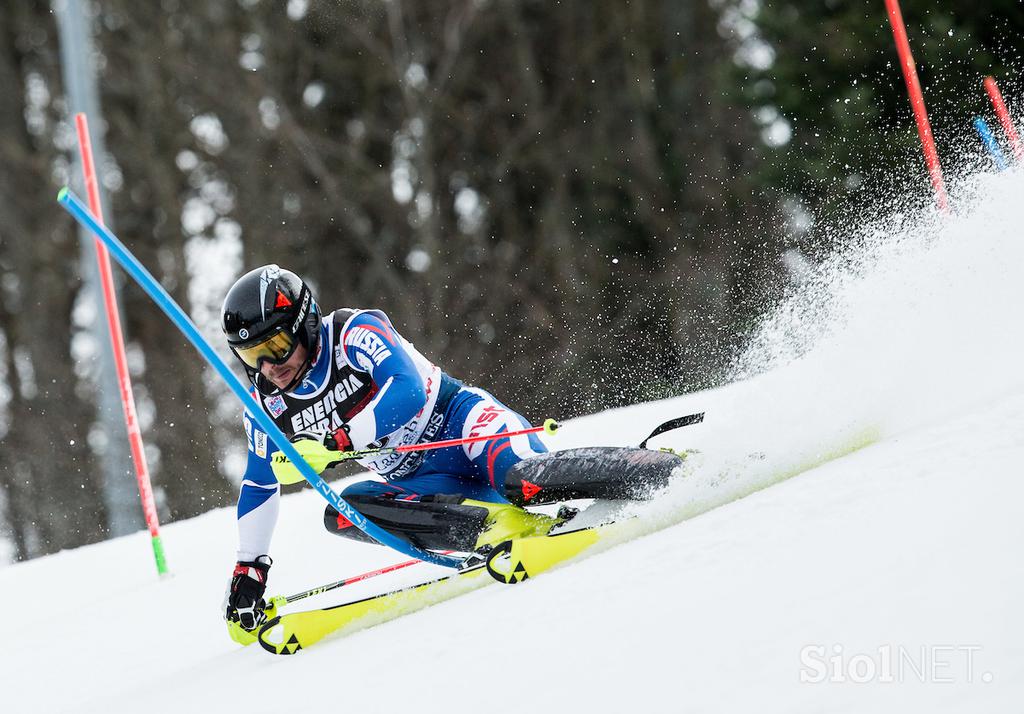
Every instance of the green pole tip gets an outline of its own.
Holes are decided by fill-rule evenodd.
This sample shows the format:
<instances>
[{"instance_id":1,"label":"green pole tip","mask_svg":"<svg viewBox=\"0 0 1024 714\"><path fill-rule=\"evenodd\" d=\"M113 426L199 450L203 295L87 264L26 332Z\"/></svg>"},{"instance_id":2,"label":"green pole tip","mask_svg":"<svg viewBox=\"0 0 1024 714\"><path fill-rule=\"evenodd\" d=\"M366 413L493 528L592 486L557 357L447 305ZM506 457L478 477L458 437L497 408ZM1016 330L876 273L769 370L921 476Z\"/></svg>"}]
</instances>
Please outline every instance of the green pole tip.
<instances>
[{"instance_id":1,"label":"green pole tip","mask_svg":"<svg viewBox=\"0 0 1024 714\"><path fill-rule=\"evenodd\" d=\"M161 537L159 535L150 537L156 566L159 575L164 576L168 574L168 569Z\"/></svg>"},{"instance_id":2,"label":"green pole tip","mask_svg":"<svg viewBox=\"0 0 1024 714\"><path fill-rule=\"evenodd\" d=\"M57 198L58 202L64 202L69 192L68 187L64 186L66 187L61 188L58 193Z\"/></svg>"},{"instance_id":3,"label":"green pole tip","mask_svg":"<svg viewBox=\"0 0 1024 714\"><path fill-rule=\"evenodd\" d=\"M552 418L547 418L544 423L544 432L550 435L554 435L559 428L560 428L560 424Z\"/></svg>"}]
</instances>

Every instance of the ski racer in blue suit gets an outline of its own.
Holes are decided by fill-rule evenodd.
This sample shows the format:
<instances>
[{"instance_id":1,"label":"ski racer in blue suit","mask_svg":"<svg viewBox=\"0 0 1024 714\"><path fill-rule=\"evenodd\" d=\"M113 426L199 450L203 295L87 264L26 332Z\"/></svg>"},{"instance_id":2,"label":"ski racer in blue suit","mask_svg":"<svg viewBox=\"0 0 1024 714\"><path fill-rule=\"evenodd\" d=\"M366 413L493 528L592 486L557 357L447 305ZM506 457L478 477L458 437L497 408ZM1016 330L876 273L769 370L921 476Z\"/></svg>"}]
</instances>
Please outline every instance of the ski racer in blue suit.
<instances>
[{"instance_id":1,"label":"ski racer in blue suit","mask_svg":"<svg viewBox=\"0 0 1024 714\"><path fill-rule=\"evenodd\" d=\"M298 276L273 264L248 272L233 285L225 299L221 322L230 346L253 384L251 409L263 409L290 439L308 449L349 451L378 446L394 446L509 432L528 426L526 420L485 391L462 384L432 363L399 334L387 316L380 311L343 309L322 315L307 285ZM537 485L506 478L515 464L547 450L532 433L434 450L368 456L360 462L381 478L353 483L341 493L344 499L372 521L420 548L470 551L497 539L545 531L556 519L527 513L520 506L539 492ZM269 552L280 501L280 483L301 480L292 464L271 465L276 446L247 413L244 420L249 455L237 505L239 546L224 610L226 618L251 631L261 623L270 559ZM333 533L361 540L369 539L329 505L324 524Z\"/></svg>"}]
</instances>

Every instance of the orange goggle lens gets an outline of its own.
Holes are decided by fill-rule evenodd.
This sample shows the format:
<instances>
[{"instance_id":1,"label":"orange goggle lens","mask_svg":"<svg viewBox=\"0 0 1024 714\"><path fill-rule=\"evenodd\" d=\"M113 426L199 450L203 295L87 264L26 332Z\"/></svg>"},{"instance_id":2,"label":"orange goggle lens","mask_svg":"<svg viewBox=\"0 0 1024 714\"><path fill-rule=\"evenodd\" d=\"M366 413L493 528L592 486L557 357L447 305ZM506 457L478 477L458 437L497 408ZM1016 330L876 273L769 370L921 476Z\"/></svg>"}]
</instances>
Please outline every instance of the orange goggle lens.
<instances>
[{"instance_id":1,"label":"orange goggle lens","mask_svg":"<svg viewBox=\"0 0 1024 714\"><path fill-rule=\"evenodd\" d=\"M279 331L262 342L248 347L233 347L234 351L245 364L254 369L259 369L261 361L267 361L273 364L280 364L292 355L295 345L295 338L285 331Z\"/></svg>"}]
</instances>

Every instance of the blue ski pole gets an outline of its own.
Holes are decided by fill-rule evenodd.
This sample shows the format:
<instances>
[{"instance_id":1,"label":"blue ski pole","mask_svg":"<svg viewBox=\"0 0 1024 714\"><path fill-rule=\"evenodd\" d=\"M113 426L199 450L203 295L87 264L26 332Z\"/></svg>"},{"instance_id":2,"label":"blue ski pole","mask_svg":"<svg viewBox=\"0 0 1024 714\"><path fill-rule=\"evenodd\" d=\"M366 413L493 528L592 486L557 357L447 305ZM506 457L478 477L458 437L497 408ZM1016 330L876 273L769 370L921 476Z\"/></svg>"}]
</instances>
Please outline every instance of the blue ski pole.
<instances>
[{"instance_id":1,"label":"blue ski pole","mask_svg":"<svg viewBox=\"0 0 1024 714\"><path fill-rule=\"evenodd\" d=\"M246 387L203 337L191 320L149 272L108 228L97 221L78 197L66 187L58 193L58 201L78 222L96 235L125 270L142 287L222 378L244 406L248 408L251 398ZM300 471L305 479L340 513L354 525L379 543L420 560L448 567L458 567L462 561L459 557L434 553L416 548L369 521L336 493L307 463L283 433L262 409L254 408L248 410L260 426Z\"/></svg>"},{"instance_id":2,"label":"blue ski pole","mask_svg":"<svg viewBox=\"0 0 1024 714\"><path fill-rule=\"evenodd\" d=\"M1000 147L992 132L983 118L977 116L974 120L974 126L996 165L999 170L1005 170L1007 167L1007 163Z\"/></svg>"}]
</instances>

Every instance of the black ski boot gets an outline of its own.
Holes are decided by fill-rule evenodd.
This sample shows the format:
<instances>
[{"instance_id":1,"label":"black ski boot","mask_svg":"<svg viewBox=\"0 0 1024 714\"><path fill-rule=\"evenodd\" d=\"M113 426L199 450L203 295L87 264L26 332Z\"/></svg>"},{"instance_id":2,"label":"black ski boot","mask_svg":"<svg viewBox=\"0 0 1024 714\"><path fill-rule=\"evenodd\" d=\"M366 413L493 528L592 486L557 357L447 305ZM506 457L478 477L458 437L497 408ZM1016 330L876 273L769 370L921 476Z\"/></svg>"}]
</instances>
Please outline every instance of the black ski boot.
<instances>
[{"instance_id":1,"label":"black ski boot","mask_svg":"<svg viewBox=\"0 0 1024 714\"><path fill-rule=\"evenodd\" d=\"M430 550L468 552L512 538L545 534L560 519L530 513L517 506L466 499L458 495L442 495L426 496L418 501L403 501L388 497L354 495L345 499L372 522L417 547ZM324 515L325 528L332 533L364 542L375 543L375 541L353 525L333 507L328 505Z\"/></svg>"}]
</instances>

